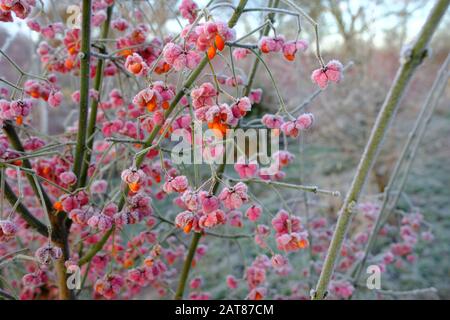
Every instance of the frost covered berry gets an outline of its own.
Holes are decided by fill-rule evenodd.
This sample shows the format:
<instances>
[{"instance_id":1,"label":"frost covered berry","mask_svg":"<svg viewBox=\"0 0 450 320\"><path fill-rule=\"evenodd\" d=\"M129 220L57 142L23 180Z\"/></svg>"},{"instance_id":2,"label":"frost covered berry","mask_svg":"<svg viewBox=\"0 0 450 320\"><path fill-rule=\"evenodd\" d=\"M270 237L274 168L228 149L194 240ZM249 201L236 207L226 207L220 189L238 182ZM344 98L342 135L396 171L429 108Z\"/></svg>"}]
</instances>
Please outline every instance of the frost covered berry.
<instances>
[{"instance_id":1,"label":"frost covered berry","mask_svg":"<svg viewBox=\"0 0 450 320\"><path fill-rule=\"evenodd\" d=\"M233 55L234 59L239 60L240 60L244 59L247 55L251 53L252 52L248 49L244 48L237 48L233 50Z\"/></svg>"},{"instance_id":2,"label":"frost covered berry","mask_svg":"<svg viewBox=\"0 0 450 320\"><path fill-rule=\"evenodd\" d=\"M113 219L109 216L105 214L101 213L100 214L96 214L90 217L87 222L90 227L93 228L103 231L109 230L112 227L113 223Z\"/></svg>"},{"instance_id":3,"label":"frost covered berry","mask_svg":"<svg viewBox=\"0 0 450 320\"><path fill-rule=\"evenodd\" d=\"M241 97L237 102L232 105L231 104L231 109L235 118L240 118L246 115L247 112L251 111L252 105L251 100L247 97Z\"/></svg>"},{"instance_id":4,"label":"frost covered berry","mask_svg":"<svg viewBox=\"0 0 450 320\"><path fill-rule=\"evenodd\" d=\"M226 281L228 288L232 289L236 289L238 286L238 281L233 275L229 275L226 277Z\"/></svg>"},{"instance_id":5,"label":"frost covered berry","mask_svg":"<svg viewBox=\"0 0 450 320\"><path fill-rule=\"evenodd\" d=\"M94 285L94 289L96 293L108 299L112 299L116 297L122 288L125 284L125 280L119 275L109 274L100 279L98 279Z\"/></svg>"},{"instance_id":6,"label":"frost covered berry","mask_svg":"<svg viewBox=\"0 0 450 320\"><path fill-rule=\"evenodd\" d=\"M121 178L128 186L131 191L135 193L139 191L142 185L145 180L146 176L143 170L139 169L132 168L124 170L121 174Z\"/></svg>"},{"instance_id":7,"label":"frost covered berry","mask_svg":"<svg viewBox=\"0 0 450 320\"><path fill-rule=\"evenodd\" d=\"M135 53L132 53L134 54L128 56L125 63L125 67L128 71L137 76L146 76L149 70L149 68L145 62L139 54Z\"/></svg>"},{"instance_id":8,"label":"frost covered berry","mask_svg":"<svg viewBox=\"0 0 450 320\"><path fill-rule=\"evenodd\" d=\"M185 211L178 214L175 219L175 225L179 228L183 229L184 233L189 233L194 226L195 221L196 223L196 218L194 214L189 211Z\"/></svg>"},{"instance_id":9,"label":"frost covered berry","mask_svg":"<svg viewBox=\"0 0 450 320\"><path fill-rule=\"evenodd\" d=\"M280 127L282 131L286 136L294 138L298 137L300 131L298 127L296 126L295 121L286 121L288 122L284 122Z\"/></svg>"},{"instance_id":10,"label":"frost covered berry","mask_svg":"<svg viewBox=\"0 0 450 320\"><path fill-rule=\"evenodd\" d=\"M294 155L289 152L290 151L280 150L273 154L272 157L280 167L284 167L288 165L294 160Z\"/></svg>"},{"instance_id":11,"label":"frost covered berry","mask_svg":"<svg viewBox=\"0 0 450 320\"><path fill-rule=\"evenodd\" d=\"M268 37L266 36L261 38L258 44L259 48L260 49L262 53L279 52L281 51L285 41L284 37L280 35L281 36L273 37Z\"/></svg>"},{"instance_id":12,"label":"frost covered berry","mask_svg":"<svg viewBox=\"0 0 450 320\"><path fill-rule=\"evenodd\" d=\"M165 62L171 66L173 66L174 70L178 71L182 71L186 67L192 70L197 66L201 59L201 57L199 53L193 50L186 51L178 45L174 43L167 43L163 50L163 55Z\"/></svg>"},{"instance_id":13,"label":"frost covered berry","mask_svg":"<svg viewBox=\"0 0 450 320\"><path fill-rule=\"evenodd\" d=\"M37 271L30 273L25 274L22 278L22 284L26 287L34 288L43 285L48 279L48 277L45 271L41 270L37 270Z\"/></svg>"},{"instance_id":14,"label":"frost covered berry","mask_svg":"<svg viewBox=\"0 0 450 320\"><path fill-rule=\"evenodd\" d=\"M272 225L275 230L278 234L282 234L290 232L295 232L300 231L302 230L301 221L299 217L297 216L291 215L286 211L282 209L276 215L272 220Z\"/></svg>"},{"instance_id":15,"label":"frost covered berry","mask_svg":"<svg viewBox=\"0 0 450 320\"><path fill-rule=\"evenodd\" d=\"M219 209L203 215L199 219L198 223L201 228L212 228L218 225L226 223L225 222L225 213L221 210Z\"/></svg>"},{"instance_id":16,"label":"frost covered berry","mask_svg":"<svg viewBox=\"0 0 450 320\"><path fill-rule=\"evenodd\" d=\"M134 105L138 106L140 108L145 108L150 112L154 112L162 103L162 98L158 91L153 89L149 87L142 90L135 95L132 101Z\"/></svg>"},{"instance_id":17,"label":"frost covered berry","mask_svg":"<svg viewBox=\"0 0 450 320\"><path fill-rule=\"evenodd\" d=\"M228 219L229 223L232 227L241 228L243 227L242 214L242 212L237 210L233 210L228 213L227 221Z\"/></svg>"},{"instance_id":18,"label":"frost covered berry","mask_svg":"<svg viewBox=\"0 0 450 320\"><path fill-rule=\"evenodd\" d=\"M309 129L312 125L314 121L314 117L313 114L309 113L307 113L300 115L296 120L296 126L301 130L305 130Z\"/></svg>"},{"instance_id":19,"label":"frost covered berry","mask_svg":"<svg viewBox=\"0 0 450 320\"><path fill-rule=\"evenodd\" d=\"M271 263L273 267L277 269L285 266L289 263L288 262L287 258L279 254L275 254L271 259Z\"/></svg>"},{"instance_id":20,"label":"frost covered berry","mask_svg":"<svg viewBox=\"0 0 450 320\"><path fill-rule=\"evenodd\" d=\"M219 199L223 201L225 207L231 210L237 209L241 207L243 203L248 201L247 187L244 183L240 182L233 187L228 188L224 188L219 195Z\"/></svg>"},{"instance_id":21,"label":"frost covered berry","mask_svg":"<svg viewBox=\"0 0 450 320\"><path fill-rule=\"evenodd\" d=\"M188 189L183 193L179 199L180 199L182 203L181 207L189 209L190 211L194 211L198 210L200 204L199 195L198 193L192 190Z\"/></svg>"},{"instance_id":22,"label":"frost covered berry","mask_svg":"<svg viewBox=\"0 0 450 320\"><path fill-rule=\"evenodd\" d=\"M276 129L280 128L284 121L282 117L281 116L269 114L265 114L262 118L261 121L267 128L272 129Z\"/></svg>"},{"instance_id":23,"label":"frost covered berry","mask_svg":"<svg viewBox=\"0 0 450 320\"><path fill-rule=\"evenodd\" d=\"M330 292L337 297L343 299L347 299L351 297L355 289L351 283L347 281L331 281L330 284Z\"/></svg>"},{"instance_id":24,"label":"frost covered berry","mask_svg":"<svg viewBox=\"0 0 450 320\"><path fill-rule=\"evenodd\" d=\"M308 47L308 43L306 41L302 40L299 40L295 41L289 41L284 43L282 47L282 51L285 58L289 61L294 61L296 53L298 52L302 52L306 51Z\"/></svg>"},{"instance_id":25,"label":"frost covered berry","mask_svg":"<svg viewBox=\"0 0 450 320\"><path fill-rule=\"evenodd\" d=\"M196 116L200 120L205 120L205 116L206 112L211 106L215 105L215 99L217 95L217 92L213 84L207 82L196 88L191 91L192 104L195 110Z\"/></svg>"},{"instance_id":26,"label":"frost covered berry","mask_svg":"<svg viewBox=\"0 0 450 320\"><path fill-rule=\"evenodd\" d=\"M308 114L303 114L301 115L296 119L292 121L288 121L283 123L280 127L281 129L287 136L295 138L299 135L300 131L303 131L308 129L312 126L314 119L313 115L310 113L306 113Z\"/></svg>"},{"instance_id":27,"label":"frost covered berry","mask_svg":"<svg viewBox=\"0 0 450 320\"><path fill-rule=\"evenodd\" d=\"M177 176L173 178L169 176L163 187L164 192L169 193L175 192L182 193L187 190L187 189L189 185L188 180L186 176Z\"/></svg>"},{"instance_id":28,"label":"frost covered berry","mask_svg":"<svg viewBox=\"0 0 450 320\"><path fill-rule=\"evenodd\" d=\"M262 99L263 90L260 88L256 89L252 89L250 93L249 98L250 99L252 104L257 104L261 103Z\"/></svg>"},{"instance_id":29,"label":"frost covered berry","mask_svg":"<svg viewBox=\"0 0 450 320\"><path fill-rule=\"evenodd\" d=\"M191 289L199 289L202 285L203 283L203 279L200 277L196 277L191 280L189 285Z\"/></svg>"},{"instance_id":30,"label":"frost covered berry","mask_svg":"<svg viewBox=\"0 0 450 320\"><path fill-rule=\"evenodd\" d=\"M83 226L87 225L88 221L93 215L94 213L92 209L84 207L80 209L74 209L69 212L69 218L75 223L79 225Z\"/></svg>"},{"instance_id":31,"label":"frost covered berry","mask_svg":"<svg viewBox=\"0 0 450 320\"><path fill-rule=\"evenodd\" d=\"M113 216L114 222L114 223L117 227L121 228L126 225L133 224L135 224L140 221L140 216L138 212L136 211L132 211L124 210L122 211L117 213Z\"/></svg>"},{"instance_id":32,"label":"frost covered berry","mask_svg":"<svg viewBox=\"0 0 450 320\"><path fill-rule=\"evenodd\" d=\"M63 99L63 94L59 91L54 92L52 91L49 96L48 98L48 102L51 107L56 107L60 106L61 103Z\"/></svg>"},{"instance_id":33,"label":"frost covered berry","mask_svg":"<svg viewBox=\"0 0 450 320\"><path fill-rule=\"evenodd\" d=\"M255 222L256 221L260 218L262 212L262 208L260 206L256 205L252 205L252 206L248 208L245 214L247 218L251 221Z\"/></svg>"},{"instance_id":34,"label":"frost covered berry","mask_svg":"<svg viewBox=\"0 0 450 320\"><path fill-rule=\"evenodd\" d=\"M73 185L77 182L77 178L75 174L74 173L70 171L68 171L61 173L59 176L60 181L65 185L69 186Z\"/></svg>"},{"instance_id":35,"label":"frost covered berry","mask_svg":"<svg viewBox=\"0 0 450 320\"><path fill-rule=\"evenodd\" d=\"M207 214L214 211L218 209L220 204L219 199L215 196L204 191L199 194L199 199L202 211Z\"/></svg>"},{"instance_id":36,"label":"frost covered berry","mask_svg":"<svg viewBox=\"0 0 450 320\"><path fill-rule=\"evenodd\" d=\"M92 192L98 194L102 194L106 193L108 185L108 183L106 180L100 179L101 180L96 180L92 182L91 188Z\"/></svg>"},{"instance_id":37,"label":"frost covered berry","mask_svg":"<svg viewBox=\"0 0 450 320\"><path fill-rule=\"evenodd\" d=\"M290 215L289 213L284 210L280 210L277 214L272 220L272 225L276 232L276 237L277 249L285 251L295 251L306 248L309 244L307 231L303 231L300 218L297 216Z\"/></svg>"},{"instance_id":38,"label":"frost covered berry","mask_svg":"<svg viewBox=\"0 0 450 320\"><path fill-rule=\"evenodd\" d=\"M179 9L180 12L182 17L186 19L192 24L195 20L197 16L198 7L196 3L194 1L190 0L182 0Z\"/></svg>"},{"instance_id":39,"label":"frost covered berry","mask_svg":"<svg viewBox=\"0 0 450 320\"><path fill-rule=\"evenodd\" d=\"M259 167L257 161L253 160L246 163L245 160L246 159L240 158L234 166L235 171L239 174L240 179L245 179L254 177L257 173Z\"/></svg>"},{"instance_id":40,"label":"frost covered berry","mask_svg":"<svg viewBox=\"0 0 450 320\"><path fill-rule=\"evenodd\" d=\"M120 18L113 20L111 23L112 27L118 31L122 32L128 29L129 25L128 21L122 18Z\"/></svg>"},{"instance_id":41,"label":"frost covered berry","mask_svg":"<svg viewBox=\"0 0 450 320\"><path fill-rule=\"evenodd\" d=\"M306 248L309 244L307 237L307 233L305 232L295 232L291 233L288 233L277 236L276 241L278 250L289 251L297 251L297 250Z\"/></svg>"},{"instance_id":42,"label":"frost covered berry","mask_svg":"<svg viewBox=\"0 0 450 320\"><path fill-rule=\"evenodd\" d=\"M29 115L33 106L33 103L31 99L26 99L22 100L16 100L9 103L3 100L0 106L0 119L7 120L15 120L18 125L21 125L23 122L23 118Z\"/></svg>"}]
</instances>

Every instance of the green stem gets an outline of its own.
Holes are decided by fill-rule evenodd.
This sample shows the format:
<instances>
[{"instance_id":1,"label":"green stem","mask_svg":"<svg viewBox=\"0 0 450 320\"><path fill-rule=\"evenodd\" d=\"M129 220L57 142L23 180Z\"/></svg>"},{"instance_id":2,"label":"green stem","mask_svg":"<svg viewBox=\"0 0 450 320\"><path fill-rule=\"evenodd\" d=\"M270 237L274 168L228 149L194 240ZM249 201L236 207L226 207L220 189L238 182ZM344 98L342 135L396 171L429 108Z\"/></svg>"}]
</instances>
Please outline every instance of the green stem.
<instances>
[{"instance_id":1,"label":"green stem","mask_svg":"<svg viewBox=\"0 0 450 320\"><path fill-rule=\"evenodd\" d=\"M404 62L400 68L384 103L378 115L375 123L349 190L343 205L338 215L339 217L337 223L325 261L315 291L312 296L312 299L324 299L334 268L338 254L341 250L342 244L344 239L352 217L353 209L365 183L369 172L377 156L378 151L390 123L396 112L402 97L406 90L414 72L426 57L428 44L447 9L449 5L450 0L438 0L427 19L414 45L411 49L409 59Z\"/></svg>"},{"instance_id":2,"label":"green stem","mask_svg":"<svg viewBox=\"0 0 450 320\"><path fill-rule=\"evenodd\" d=\"M80 182L82 164L84 157L86 146L87 120L88 116L89 102L90 69L90 60L91 22L91 0L83 0L82 12L81 41L81 49L79 54L80 58L80 97L79 112L78 127L77 140L73 170L73 171Z\"/></svg>"},{"instance_id":3,"label":"green stem","mask_svg":"<svg viewBox=\"0 0 450 320\"><path fill-rule=\"evenodd\" d=\"M79 261L78 264L80 267L87 263L91 261L91 260L103 247L113 232L114 231L114 227L112 227L112 228L108 230L98 242L93 246L90 249Z\"/></svg>"},{"instance_id":4,"label":"green stem","mask_svg":"<svg viewBox=\"0 0 450 320\"><path fill-rule=\"evenodd\" d=\"M95 99L92 101L87 129L87 138L88 138L86 151L85 154L85 158L82 164L82 168L78 185L78 187L84 187L86 184L88 168L89 168L94 141L94 135L96 127L96 123L97 113L99 101L101 94L103 79L104 59L99 57L97 64L96 70L96 74L94 80L94 84L93 88L97 91L99 95L99 99ZM109 32L113 9L113 4L107 8L107 16L106 20L103 25L101 33L101 38L107 38ZM101 46L100 53L105 54L106 52L104 45Z\"/></svg>"}]
</instances>

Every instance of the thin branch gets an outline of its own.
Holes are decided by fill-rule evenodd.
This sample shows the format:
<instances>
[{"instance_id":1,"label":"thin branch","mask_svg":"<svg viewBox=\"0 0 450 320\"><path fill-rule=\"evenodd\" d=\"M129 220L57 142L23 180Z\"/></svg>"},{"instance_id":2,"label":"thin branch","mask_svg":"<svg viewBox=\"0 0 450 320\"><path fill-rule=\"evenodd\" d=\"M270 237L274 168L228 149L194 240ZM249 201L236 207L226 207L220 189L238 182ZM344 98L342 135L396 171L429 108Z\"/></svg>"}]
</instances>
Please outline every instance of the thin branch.
<instances>
[{"instance_id":1,"label":"thin branch","mask_svg":"<svg viewBox=\"0 0 450 320\"><path fill-rule=\"evenodd\" d=\"M433 287L428 287L430 288L425 288L410 290L405 291L387 290L376 290L376 293L384 295L397 296L407 296L414 295L412 296L418 295L432 293L437 294L437 289Z\"/></svg>"},{"instance_id":2,"label":"thin branch","mask_svg":"<svg viewBox=\"0 0 450 320\"><path fill-rule=\"evenodd\" d=\"M331 195L332 196L337 197L341 196L339 191L328 190L322 189L316 186L308 186L275 181L256 179L240 179L228 178L228 180L236 182L240 182L238 181L249 183L255 183L268 185L272 186L298 190L300 190L317 194Z\"/></svg>"}]
</instances>

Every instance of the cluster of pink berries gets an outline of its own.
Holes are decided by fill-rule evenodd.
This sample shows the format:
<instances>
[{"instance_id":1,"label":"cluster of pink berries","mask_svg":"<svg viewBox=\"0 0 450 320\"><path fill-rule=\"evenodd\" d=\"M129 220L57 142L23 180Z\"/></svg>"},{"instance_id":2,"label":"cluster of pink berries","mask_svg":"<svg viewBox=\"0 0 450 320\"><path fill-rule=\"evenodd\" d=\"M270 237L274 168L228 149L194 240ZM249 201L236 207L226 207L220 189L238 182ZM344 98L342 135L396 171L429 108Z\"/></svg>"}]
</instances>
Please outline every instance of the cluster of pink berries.
<instances>
[{"instance_id":1,"label":"cluster of pink berries","mask_svg":"<svg viewBox=\"0 0 450 320\"><path fill-rule=\"evenodd\" d=\"M308 233L304 229L298 216L293 216L284 210L280 210L277 214L272 220L272 225L276 232L276 240L277 246L279 250L290 251L294 251L308 247Z\"/></svg>"},{"instance_id":2,"label":"cluster of pink berries","mask_svg":"<svg viewBox=\"0 0 450 320\"><path fill-rule=\"evenodd\" d=\"M18 229L17 225L12 221L10 220L0 220L0 242L6 242L12 239L16 236Z\"/></svg>"},{"instance_id":3,"label":"cluster of pink berries","mask_svg":"<svg viewBox=\"0 0 450 320\"><path fill-rule=\"evenodd\" d=\"M196 3L194 1L190 0L182 0L180 6L179 5L179 10L183 18L187 19L191 25L194 22L197 16L198 7Z\"/></svg>"},{"instance_id":4,"label":"cluster of pink berries","mask_svg":"<svg viewBox=\"0 0 450 320\"><path fill-rule=\"evenodd\" d=\"M332 60L327 63L323 68L317 69L312 73L311 77L312 81L316 83L321 89L325 89L328 85L330 81L337 83L342 80L343 76L343 66L340 62L336 60Z\"/></svg>"},{"instance_id":5,"label":"cluster of pink berries","mask_svg":"<svg viewBox=\"0 0 450 320\"><path fill-rule=\"evenodd\" d=\"M207 122L209 128L217 131L221 135L225 135L226 131L229 127L236 126L240 118L244 117L252 108L252 101L247 97L242 97L235 100L233 104L229 105L227 103L217 104L218 93L213 84L206 82L191 91L192 104L194 108L196 118L201 121Z\"/></svg>"},{"instance_id":6,"label":"cluster of pink berries","mask_svg":"<svg viewBox=\"0 0 450 320\"><path fill-rule=\"evenodd\" d=\"M209 59L213 59L215 57L217 50L221 51L225 48L225 43L235 39L235 33L234 29L230 29L226 23L221 21L207 21L207 22L194 25L189 24L182 30L181 35L187 47L194 48L201 52L206 52Z\"/></svg>"}]
</instances>

